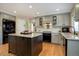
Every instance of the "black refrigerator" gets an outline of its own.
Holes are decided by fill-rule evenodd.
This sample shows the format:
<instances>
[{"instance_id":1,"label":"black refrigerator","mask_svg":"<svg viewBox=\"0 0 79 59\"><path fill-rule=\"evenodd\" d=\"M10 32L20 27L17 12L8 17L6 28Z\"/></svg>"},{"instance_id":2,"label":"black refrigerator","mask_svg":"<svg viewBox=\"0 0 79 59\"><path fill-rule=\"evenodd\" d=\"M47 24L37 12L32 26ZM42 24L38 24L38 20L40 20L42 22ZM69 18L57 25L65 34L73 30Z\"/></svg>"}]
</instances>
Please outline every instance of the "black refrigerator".
<instances>
[{"instance_id":1,"label":"black refrigerator","mask_svg":"<svg viewBox=\"0 0 79 59\"><path fill-rule=\"evenodd\" d=\"M3 36L3 44L8 43L8 34L13 33L15 33L15 21L10 20L6 19L4 19L2 20L2 24Z\"/></svg>"}]
</instances>

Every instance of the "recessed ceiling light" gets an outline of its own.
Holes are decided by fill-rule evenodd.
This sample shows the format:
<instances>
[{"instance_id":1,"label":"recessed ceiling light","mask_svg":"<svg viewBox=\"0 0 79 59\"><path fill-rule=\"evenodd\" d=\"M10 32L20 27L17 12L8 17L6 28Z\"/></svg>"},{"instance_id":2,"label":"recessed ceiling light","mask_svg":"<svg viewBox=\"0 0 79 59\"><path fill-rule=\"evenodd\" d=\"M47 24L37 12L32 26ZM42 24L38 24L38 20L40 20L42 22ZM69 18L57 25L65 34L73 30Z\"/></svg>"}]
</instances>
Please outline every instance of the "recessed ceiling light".
<instances>
[{"instance_id":1,"label":"recessed ceiling light","mask_svg":"<svg viewBox=\"0 0 79 59\"><path fill-rule=\"evenodd\" d=\"M29 5L29 8L32 8L32 5Z\"/></svg>"},{"instance_id":2,"label":"recessed ceiling light","mask_svg":"<svg viewBox=\"0 0 79 59\"><path fill-rule=\"evenodd\" d=\"M56 11L59 11L61 9L56 9Z\"/></svg>"},{"instance_id":3,"label":"recessed ceiling light","mask_svg":"<svg viewBox=\"0 0 79 59\"><path fill-rule=\"evenodd\" d=\"M39 12L35 13L38 14L39 14Z\"/></svg>"},{"instance_id":4,"label":"recessed ceiling light","mask_svg":"<svg viewBox=\"0 0 79 59\"><path fill-rule=\"evenodd\" d=\"M13 12L16 13L16 11Z\"/></svg>"}]
</instances>

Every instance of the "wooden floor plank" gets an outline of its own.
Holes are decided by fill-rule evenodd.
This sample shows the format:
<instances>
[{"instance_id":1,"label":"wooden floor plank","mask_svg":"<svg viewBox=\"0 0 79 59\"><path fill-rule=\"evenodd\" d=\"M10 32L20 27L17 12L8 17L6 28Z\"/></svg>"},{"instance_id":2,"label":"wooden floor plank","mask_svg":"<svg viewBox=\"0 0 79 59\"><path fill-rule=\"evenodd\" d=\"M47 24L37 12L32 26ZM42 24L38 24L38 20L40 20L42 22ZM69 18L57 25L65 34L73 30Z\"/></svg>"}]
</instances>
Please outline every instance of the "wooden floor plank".
<instances>
[{"instance_id":1,"label":"wooden floor plank","mask_svg":"<svg viewBox=\"0 0 79 59\"><path fill-rule=\"evenodd\" d=\"M49 43L44 42L43 45L43 49L41 53L40 52L40 56L44 56L42 55L47 56L64 56L64 50L65 52L64 47L65 46L55 44Z\"/></svg>"},{"instance_id":2,"label":"wooden floor plank","mask_svg":"<svg viewBox=\"0 0 79 59\"><path fill-rule=\"evenodd\" d=\"M40 54L38 55L41 56L64 56L64 46L55 44L44 42L43 44L43 48ZM14 56L14 54L8 53L8 44L3 44L5 45L1 45L0 48L0 56Z\"/></svg>"}]
</instances>

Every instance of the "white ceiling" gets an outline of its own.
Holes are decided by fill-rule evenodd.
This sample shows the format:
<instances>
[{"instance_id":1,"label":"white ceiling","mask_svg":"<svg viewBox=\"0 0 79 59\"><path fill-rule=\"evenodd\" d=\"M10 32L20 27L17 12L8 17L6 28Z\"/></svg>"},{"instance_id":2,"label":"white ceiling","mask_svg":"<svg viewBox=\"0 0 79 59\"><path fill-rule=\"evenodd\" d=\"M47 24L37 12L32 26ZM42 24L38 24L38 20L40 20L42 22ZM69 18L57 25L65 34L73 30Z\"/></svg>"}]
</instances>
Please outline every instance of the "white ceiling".
<instances>
[{"instance_id":1,"label":"white ceiling","mask_svg":"<svg viewBox=\"0 0 79 59\"><path fill-rule=\"evenodd\" d=\"M65 13L70 12L74 4L70 3L29 3L31 4L27 3L0 3L0 10L1 12L5 12L13 15L24 17L29 17L27 16L33 17L47 15L60 13ZM33 9L32 7L30 10L29 5L32 5ZM38 15L35 13L37 12L41 13ZM56 11L56 9L61 9L58 11ZM16 11L16 13L13 12Z\"/></svg>"}]
</instances>

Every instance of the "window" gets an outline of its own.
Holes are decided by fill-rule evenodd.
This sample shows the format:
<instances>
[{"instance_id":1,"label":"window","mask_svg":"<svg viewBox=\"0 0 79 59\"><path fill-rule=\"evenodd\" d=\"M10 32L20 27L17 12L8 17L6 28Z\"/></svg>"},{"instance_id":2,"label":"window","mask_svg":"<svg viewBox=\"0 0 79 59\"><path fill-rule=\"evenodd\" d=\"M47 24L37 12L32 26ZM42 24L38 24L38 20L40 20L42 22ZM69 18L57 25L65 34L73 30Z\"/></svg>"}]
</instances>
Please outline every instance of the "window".
<instances>
[{"instance_id":1,"label":"window","mask_svg":"<svg viewBox=\"0 0 79 59\"><path fill-rule=\"evenodd\" d=\"M75 31L77 31L78 33L79 29L79 22L74 21L74 27Z\"/></svg>"},{"instance_id":2,"label":"window","mask_svg":"<svg viewBox=\"0 0 79 59\"><path fill-rule=\"evenodd\" d=\"M73 17L72 18L72 26L73 26L74 29L73 28L72 31L75 31L73 30L75 29L76 32L79 32L79 22L74 20L76 19Z\"/></svg>"}]
</instances>

